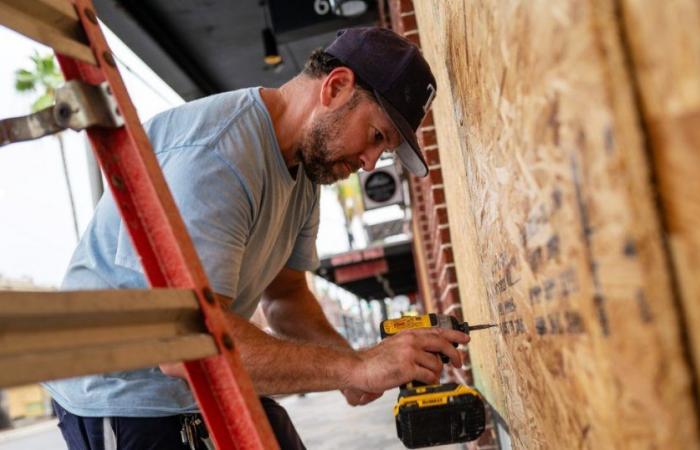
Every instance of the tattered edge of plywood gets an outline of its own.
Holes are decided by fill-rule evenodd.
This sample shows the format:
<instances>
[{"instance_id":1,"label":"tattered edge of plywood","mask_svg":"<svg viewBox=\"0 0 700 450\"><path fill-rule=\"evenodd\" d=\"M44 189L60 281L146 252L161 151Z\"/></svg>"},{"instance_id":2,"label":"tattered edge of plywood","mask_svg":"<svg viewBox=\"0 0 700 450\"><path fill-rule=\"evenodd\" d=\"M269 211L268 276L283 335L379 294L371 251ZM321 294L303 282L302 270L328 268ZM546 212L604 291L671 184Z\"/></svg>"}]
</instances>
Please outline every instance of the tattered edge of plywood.
<instances>
[{"instance_id":1,"label":"tattered edge of plywood","mask_svg":"<svg viewBox=\"0 0 700 450\"><path fill-rule=\"evenodd\" d=\"M626 62L630 59L621 28L622 24L617 3L606 0L590 0L595 12L594 33L596 37L608 87L610 103L615 121L623 132L616 135L616 147L622 156L621 161L625 163L623 181L629 194L629 209L632 214L638 255L643 267L655 267L666 270L646 270L643 294L648 298L647 307L656 325L649 331L653 340L665 356L665 366L661 368L646 360L645 355L638 355L646 361L624 360L624 354L617 360L610 361L610 368L617 382L624 379L630 366L645 372L657 386L655 390L659 403L666 406L666 411L658 411L659 424L666 423L668 428L659 427L654 434L665 443L679 442L686 448L700 448L697 405L692 396L693 375L683 335L685 331L681 319L683 312L678 307L673 290L673 272L668 262L664 246L664 235L658 208L656 203L657 193L652 182L653 161L649 160L645 147L645 135L641 122L639 105L636 101L633 71ZM621 336L613 346L619 348L625 348L628 337ZM634 436L622 434L626 443ZM656 5L663 9L667 2Z\"/></svg>"},{"instance_id":2,"label":"tattered edge of plywood","mask_svg":"<svg viewBox=\"0 0 700 450\"><path fill-rule=\"evenodd\" d=\"M608 4L592 1L591 5L596 9L596 24L605 32L597 38L604 64L603 70L613 77L608 88L616 94L621 89L624 93L612 100L615 120L630 128L624 130L620 145L633 166L627 175L625 182L630 183L629 192L638 193L640 198L634 205L642 211L634 211L634 216L642 220L651 218L652 223L644 225L634 232L640 239L660 237L652 202L653 194L648 188L648 168L641 145L641 139L637 127L637 114L630 96L628 75L620 61L624 58L614 26L608 26L616 19ZM443 166L466 167L461 154L465 144L464 136L460 136L463 120L458 102L452 103L454 99L450 83L450 74L443 72L445 61L432 61L438 68L443 80L438 79L438 98L434 106ZM658 312L660 323L655 331L661 341L661 347L673 352L673 367L664 379L677 380L672 389L663 389L664 402L668 407L670 398L681 399L678 414L687 416L679 426L683 431L682 436L692 438L693 432L687 432L697 420L687 399L681 395L687 391L687 370L679 354L678 342L677 313L673 308L662 308L667 302L660 306L652 305L654 312ZM455 257L459 253L460 263L457 268L463 295L478 295L487 291L478 273L467 271L469 260L475 263L470 267L476 267L481 263L475 249L463 245L455 249ZM447 171L442 172L447 186L451 186L446 191L448 205L463 204L470 202L465 196L466 188L458 189L466 180L459 176L459 170ZM450 214L450 226L468 237L463 242L476 235L474 221L466 214ZM420 28L422 20L440 21L445 18L440 16L435 5L428 2L416 2L416 12ZM430 45L442 46L449 36L441 36L445 38L432 41L422 40L428 57L448 57L451 53L443 51L431 51ZM647 261L664 256L656 241L649 248L641 249L641 259ZM651 287L652 294L657 293L666 298L662 291L668 291L667 274L660 273L655 275L659 282L657 287ZM497 392L490 392L482 387L486 396L500 411L503 403ZM450 4L451 16L466 17L455 13L455 4ZM474 313L473 309L465 310L465 319L476 320L467 316ZM462 209L449 206L450 211L462 211ZM667 439L670 428L663 432ZM449 118L444 123L439 117ZM479 369L476 365L474 369L478 376ZM612 360L603 365L611 365Z\"/></svg>"},{"instance_id":3,"label":"tattered edge of plywood","mask_svg":"<svg viewBox=\"0 0 700 450\"><path fill-rule=\"evenodd\" d=\"M697 30L700 25L700 4L693 0L681 0L670 2L654 2L634 0L617 0L621 38L626 49L647 147L653 161L654 173L665 234L674 270L676 294L684 315L681 319L692 358L696 386L695 394L699 402L700 370L700 262L700 35Z\"/></svg>"}]
</instances>

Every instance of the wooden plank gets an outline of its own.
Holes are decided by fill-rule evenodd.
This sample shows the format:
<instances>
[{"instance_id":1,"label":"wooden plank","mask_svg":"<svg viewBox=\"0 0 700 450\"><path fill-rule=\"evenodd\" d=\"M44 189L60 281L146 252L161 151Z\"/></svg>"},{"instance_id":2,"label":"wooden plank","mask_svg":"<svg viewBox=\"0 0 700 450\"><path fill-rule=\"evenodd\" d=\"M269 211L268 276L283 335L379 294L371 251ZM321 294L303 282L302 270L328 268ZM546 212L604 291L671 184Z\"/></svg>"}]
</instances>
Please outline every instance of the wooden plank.
<instances>
[{"instance_id":1,"label":"wooden plank","mask_svg":"<svg viewBox=\"0 0 700 450\"><path fill-rule=\"evenodd\" d=\"M56 292L0 292L0 356L35 351L59 350L93 345L160 338L168 338L180 335L203 333L205 329L194 292L189 290L156 289L152 290L123 290Z\"/></svg>"},{"instance_id":2,"label":"wooden plank","mask_svg":"<svg viewBox=\"0 0 700 450\"><path fill-rule=\"evenodd\" d=\"M0 356L0 387L5 387L68 377L115 371L129 370L156 365L160 363L199 359L217 354L217 349L212 337L207 334L197 334L177 337L153 339L142 341L133 341L110 345L98 345L58 351L49 351Z\"/></svg>"},{"instance_id":3,"label":"wooden plank","mask_svg":"<svg viewBox=\"0 0 700 450\"><path fill-rule=\"evenodd\" d=\"M2 3L12 7L16 10L20 10L25 14L37 20L49 25L64 34L85 43L87 43L78 21L78 16L72 3L68 0L2 0Z\"/></svg>"},{"instance_id":4,"label":"wooden plank","mask_svg":"<svg viewBox=\"0 0 700 450\"><path fill-rule=\"evenodd\" d=\"M32 292L0 291L0 387L63 377L118 370L127 370L165 362L194 359L214 355L217 351L214 341L206 332L195 293L186 289L156 289L152 290L119 290L60 292Z\"/></svg>"},{"instance_id":5,"label":"wooden plank","mask_svg":"<svg viewBox=\"0 0 700 450\"><path fill-rule=\"evenodd\" d=\"M57 52L70 56L93 65L97 65L95 57L86 39L73 6L68 0L0 0L0 24L52 48Z\"/></svg>"},{"instance_id":6,"label":"wooden plank","mask_svg":"<svg viewBox=\"0 0 700 450\"><path fill-rule=\"evenodd\" d=\"M10 322L24 318L43 316L57 316L66 317L96 313L113 313L144 314L155 313L160 314L168 310L187 309L198 309L197 299L193 291L188 289L126 289L122 290L96 290L43 292L39 291L0 291L0 321Z\"/></svg>"},{"instance_id":7,"label":"wooden plank","mask_svg":"<svg viewBox=\"0 0 700 450\"><path fill-rule=\"evenodd\" d=\"M39 3L52 10L54 10L57 15L61 15L65 18L77 21L78 20L78 16L75 10L75 6L73 4L70 0L35 0ZM12 0L17 4L26 5L30 2L26 2L26 0ZM58 19L61 20L66 20L64 19Z\"/></svg>"},{"instance_id":8,"label":"wooden plank","mask_svg":"<svg viewBox=\"0 0 700 450\"><path fill-rule=\"evenodd\" d=\"M514 449L698 448L698 417L691 389L692 374L688 366L652 189L639 117L613 3L605 1L530 2L470 0L444 2L414 1L424 53L437 73L438 94L433 106L451 229L461 231L452 235L465 319L471 322L498 321L501 329L473 335L470 347L472 364L480 389L509 424Z\"/></svg>"},{"instance_id":9,"label":"wooden plank","mask_svg":"<svg viewBox=\"0 0 700 450\"><path fill-rule=\"evenodd\" d=\"M621 27L629 47L630 55L649 146L653 159L664 216L665 233L668 238L678 281L680 298L685 312L686 326L695 363L696 383L700 386L700 279L700 147L700 36L697 31L700 23L700 3L692 0L680 0L664 2L621 0L622 17Z\"/></svg>"},{"instance_id":10,"label":"wooden plank","mask_svg":"<svg viewBox=\"0 0 700 450\"><path fill-rule=\"evenodd\" d=\"M99 344L119 343L138 340L173 337L204 332L204 325L200 314L180 318L176 321L165 321L157 323L145 323L137 321L118 325L107 325L89 322L81 323L77 322L70 327L63 324L59 327L48 326L44 329L30 328L22 330L13 329L9 330L4 329L0 336L0 356L37 351L61 350Z\"/></svg>"}]
</instances>

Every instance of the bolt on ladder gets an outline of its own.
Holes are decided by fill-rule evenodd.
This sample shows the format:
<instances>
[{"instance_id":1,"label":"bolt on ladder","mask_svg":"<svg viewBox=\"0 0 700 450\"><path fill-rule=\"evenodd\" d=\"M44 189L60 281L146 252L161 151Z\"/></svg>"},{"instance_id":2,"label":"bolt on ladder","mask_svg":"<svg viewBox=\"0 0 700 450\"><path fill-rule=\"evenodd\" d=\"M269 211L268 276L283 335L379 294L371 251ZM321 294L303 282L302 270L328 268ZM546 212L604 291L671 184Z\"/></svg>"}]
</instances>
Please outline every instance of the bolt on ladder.
<instances>
[{"instance_id":1,"label":"bolt on ladder","mask_svg":"<svg viewBox=\"0 0 700 450\"><path fill-rule=\"evenodd\" d=\"M232 326L213 292L131 101L101 30L91 0L0 0L0 24L54 48L67 82L56 93L56 104L30 116L0 120L0 145L36 138L70 128L77 130L85 129L143 265L145 274L153 290L133 290L60 292L0 292L0 387L86 374L139 368L167 362L184 361L189 383L207 424L210 435L218 449L275 449L279 448L250 379L242 366L233 338Z\"/></svg>"}]
</instances>

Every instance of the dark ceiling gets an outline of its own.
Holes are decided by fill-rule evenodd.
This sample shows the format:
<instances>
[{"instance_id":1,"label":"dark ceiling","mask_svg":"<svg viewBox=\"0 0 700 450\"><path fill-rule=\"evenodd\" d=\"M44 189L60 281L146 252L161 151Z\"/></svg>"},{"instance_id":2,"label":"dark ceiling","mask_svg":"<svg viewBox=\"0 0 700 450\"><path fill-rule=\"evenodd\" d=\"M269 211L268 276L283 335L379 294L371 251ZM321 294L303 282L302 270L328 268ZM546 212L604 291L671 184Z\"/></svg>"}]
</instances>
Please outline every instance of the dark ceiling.
<instances>
[{"instance_id":1,"label":"dark ceiling","mask_svg":"<svg viewBox=\"0 0 700 450\"><path fill-rule=\"evenodd\" d=\"M219 92L258 85L273 87L279 86L296 74L314 49L325 46L333 40L336 30L349 26L377 24L379 15L377 0L369 0L367 12L353 20L341 17L329 12L321 16L314 11L314 3L327 4L327 0L267 0L261 5L260 0L93 0L99 17L109 28L167 83L187 101ZM274 68L265 66L262 33L267 17L275 31L283 64Z\"/></svg>"}]
</instances>

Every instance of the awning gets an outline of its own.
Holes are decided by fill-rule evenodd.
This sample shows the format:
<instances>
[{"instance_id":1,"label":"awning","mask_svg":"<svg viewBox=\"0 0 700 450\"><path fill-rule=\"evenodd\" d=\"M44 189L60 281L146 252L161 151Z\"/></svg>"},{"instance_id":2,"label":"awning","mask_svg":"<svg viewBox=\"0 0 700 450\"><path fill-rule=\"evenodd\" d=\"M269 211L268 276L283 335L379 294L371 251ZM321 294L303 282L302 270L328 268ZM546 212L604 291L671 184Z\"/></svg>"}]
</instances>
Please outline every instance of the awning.
<instances>
[{"instance_id":1,"label":"awning","mask_svg":"<svg viewBox=\"0 0 700 450\"><path fill-rule=\"evenodd\" d=\"M405 241L397 243L387 244L330 256L323 258L317 274L362 298L369 300L406 295L413 296L417 290L417 285L411 241Z\"/></svg>"}]
</instances>

